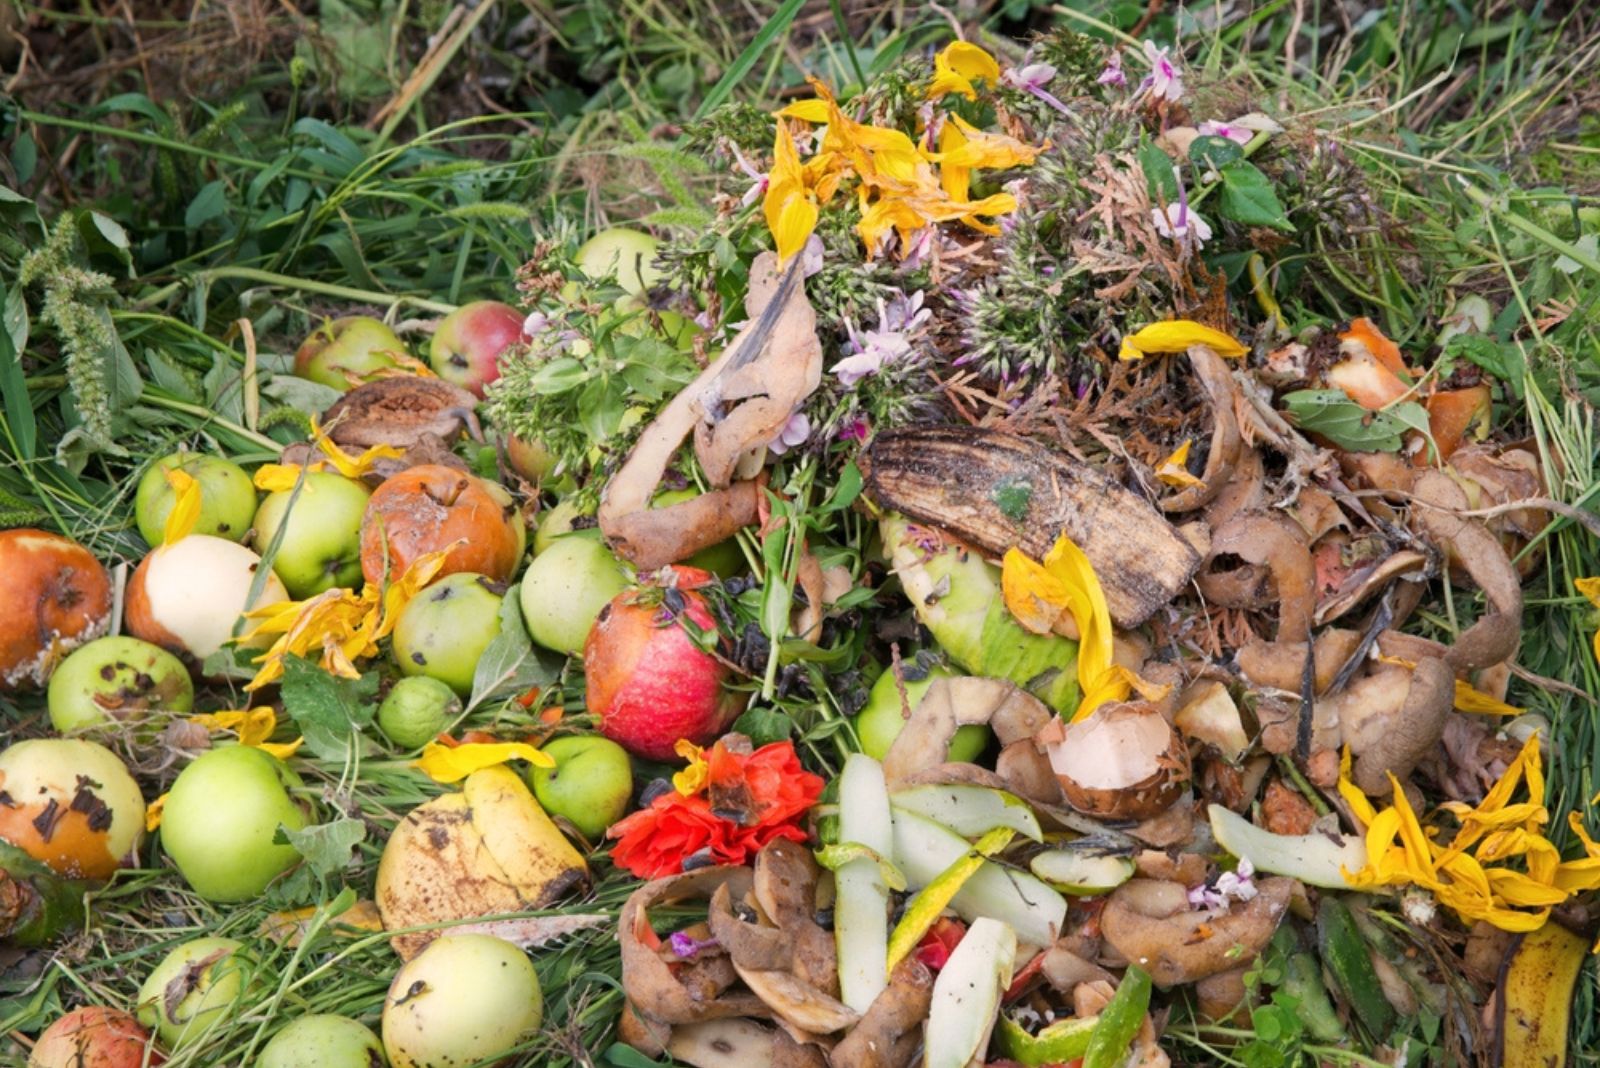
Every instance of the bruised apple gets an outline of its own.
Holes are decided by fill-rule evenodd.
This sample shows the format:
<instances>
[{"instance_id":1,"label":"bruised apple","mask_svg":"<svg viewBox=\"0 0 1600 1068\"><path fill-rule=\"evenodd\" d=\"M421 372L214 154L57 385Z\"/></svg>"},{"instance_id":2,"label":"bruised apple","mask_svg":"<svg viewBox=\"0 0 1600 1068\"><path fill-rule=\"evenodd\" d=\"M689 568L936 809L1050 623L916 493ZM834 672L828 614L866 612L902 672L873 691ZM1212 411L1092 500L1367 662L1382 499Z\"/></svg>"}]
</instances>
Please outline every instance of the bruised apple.
<instances>
[{"instance_id":1,"label":"bruised apple","mask_svg":"<svg viewBox=\"0 0 1600 1068\"><path fill-rule=\"evenodd\" d=\"M399 577L415 559L429 552L449 549L441 574L474 572L497 582L507 582L517 567L525 542L522 518L503 489L460 470L442 465L422 465L400 472L383 482L368 501L361 528L361 565L366 580L379 583L386 573Z\"/></svg>"},{"instance_id":2,"label":"bruised apple","mask_svg":"<svg viewBox=\"0 0 1600 1068\"><path fill-rule=\"evenodd\" d=\"M404 343L384 322L370 316L351 316L325 321L311 333L295 353L294 375L346 392L381 371L398 366L396 356L405 353Z\"/></svg>"},{"instance_id":3,"label":"bruised apple","mask_svg":"<svg viewBox=\"0 0 1600 1068\"><path fill-rule=\"evenodd\" d=\"M297 1018L282 1028L262 1050L254 1068L380 1068L385 1062L381 1042L366 1026L351 1018L330 1014L312 1014Z\"/></svg>"},{"instance_id":4,"label":"bruised apple","mask_svg":"<svg viewBox=\"0 0 1600 1068\"><path fill-rule=\"evenodd\" d=\"M513 1047L537 1031L543 1019L543 1001L537 973L523 951L509 942L484 934L454 934L448 932L433 940L394 975L382 1012L382 1041L392 1068L464 1068L495 1063Z\"/></svg>"},{"instance_id":5,"label":"bruised apple","mask_svg":"<svg viewBox=\"0 0 1600 1068\"><path fill-rule=\"evenodd\" d=\"M59 660L77 646L106 632L112 603L110 575L88 550L70 539L41 530L20 527L0 532L0 649L0 691L28 686L42 686Z\"/></svg>"},{"instance_id":6,"label":"bruised apple","mask_svg":"<svg viewBox=\"0 0 1600 1068\"><path fill-rule=\"evenodd\" d=\"M601 539L597 530L574 532L556 539L529 564L518 591L524 623L536 644L571 655L582 651L593 623L605 606L628 586L627 572Z\"/></svg>"},{"instance_id":7,"label":"bruised apple","mask_svg":"<svg viewBox=\"0 0 1600 1068\"><path fill-rule=\"evenodd\" d=\"M125 625L134 636L202 662L231 638L235 624L246 609L249 593L262 561L254 551L219 537L194 534L152 550L138 566L126 589ZM269 572L253 607L264 607L288 599L287 591L277 576Z\"/></svg>"},{"instance_id":8,"label":"bruised apple","mask_svg":"<svg viewBox=\"0 0 1600 1068\"><path fill-rule=\"evenodd\" d=\"M145 1064L160 1065L165 1061L160 1053L150 1049L151 1036L132 1014L101 1006L86 1006L71 1011L60 1017L40 1034L27 1060L27 1068L142 1068Z\"/></svg>"},{"instance_id":9,"label":"bruised apple","mask_svg":"<svg viewBox=\"0 0 1600 1068\"><path fill-rule=\"evenodd\" d=\"M107 879L136 848L144 828L144 803L139 788L120 758L104 746L82 739L45 738L20 741L0 753L0 838L68 878Z\"/></svg>"},{"instance_id":10,"label":"bruised apple","mask_svg":"<svg viewBox=\"0 0 1600 1068\"><path fill-rule=\"evenodd\" d=\"M177 657L156 645L128 636L107 636L84 645L69 655L53 673L47 690L48 709L53 727L64 733L103 727L153 712L186 713L192 708L194 689L187 669Z\"/></svg>"},{"instance_id":11,"label":"bruised apple","mask_svg":"<svg viewBox=\"0 0 1600 1068\"><path fill-rule=\"evenodd\" d=\"M741 711L742 696L725 688L730 668L700 646L686 629L683 619L714 636L717 624L699 590L711 582L708 573L693 568L671 567L648 584L621 593L600 612L583 648L588 709L600 717L601 732L638 756L655 760L671 760L679 738L703 745L722 733Z\"/></svg>"},{"instance_id":12,"label":"bruised apple","mask_svg":"<svg viewBox=\"0 0 1600 1068\"><path fill-rule=\"evenodd\" d=\"M168 471L181 470L200 485L201 505L193 533L213 535L237 542L245 538L257 508L257 494L250 475L242 468L226 459L189 452L180 452L165 457L148 467L139 482L135 497L135 517L138 528L145 541L153 547L163 543L165 523L177 499L177 491L165 480Z\"/></svg>"},{"instance_id":13,"label":"bruised apple","mask_svg":"<svg viewBox=\"0 0 1600 1068\"><path fill-rule=\"evenodd\" d=\"M493 301L476 301L461 306L440 321L432 338L429 363L440 378L466 389L481 398L487 385L499 378L498 357L508 347L526 340L523 330L524 315L508 305Z\"/></svg>"},{"instance_id":14,"label":"bruised apple","mask_svg":"<svg viewBox=\"0 0 1600 1068\"><path fill-rule=\"evenodd\" d=\"M200 937L178 945L151 972L138 992L137 1016L140 1023L156 1030L164 1044L173 1050L201 1039L255 989L253 961L242 941L224 937Z\"/></svg>"},{"instance_id":15,"label":"bruised apple","mask_svg":"<svg viewBox=\"0 0 1600 1068\"><path fill-rule=\"evenodd\" d=\"M505 588L478 574L460 571L436 581L410 601L402 611L394 628L392 646L395 660L404 676L426 676L444 683L463 698L471 693L477 662L500 631L499 613Z\"/></svg>"},{"instance_id":16,"label":"bruised apple","mask_svg":"<svg viewBox=\"0 0 1600 1068\"><path fill-rule=\"evenodd\" d=\"M308 472L297 498L291 489L273 492L263 501L255 517L256 545L264 550L283 528L283 536L273 560L273 570L294 597L303 599L336 587L352 587L362 579L360 556L360 526L371 493L363 483L331 471Z\"/></svg>"}]
</instances>

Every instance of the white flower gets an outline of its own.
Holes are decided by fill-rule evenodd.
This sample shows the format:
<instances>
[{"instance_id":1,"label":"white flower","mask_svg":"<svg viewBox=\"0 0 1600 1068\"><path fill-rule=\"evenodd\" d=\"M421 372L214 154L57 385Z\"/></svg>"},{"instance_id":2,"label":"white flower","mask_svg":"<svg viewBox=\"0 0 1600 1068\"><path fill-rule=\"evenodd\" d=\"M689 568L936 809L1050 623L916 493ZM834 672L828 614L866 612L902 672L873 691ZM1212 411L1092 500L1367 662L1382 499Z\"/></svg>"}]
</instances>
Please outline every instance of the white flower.
<instances>
[{"instance_id":1,"label":"white flower","mask_svg":"<svg viewBox=\"0 0 1600 1068\"><path fill-rule=\"evenodd\" d=\"M795 412L780 430L777 436L768 443L767 448L770 453L781 456L791 449L805 443L810 436L811 428L808 417L802 412Z\"/></svg>"},{"instance_id":2,"label":"white flower","mask_svg":"<svg viewBox=\"0 0 1600 1068\"><path fill-rule=\"evenodd\" d=\"M1253 132L1239 125L1208 120L1199 124L1198 133L1203 136L1213 136L1222 137L1242 145L1247 144L1253 137Z\"/></svg>"},{"instance_id":3,"label":"white flower","mask_svg":"<svg viewBox=\"0 0 1600 1068\"><path fill-rule=\"evenodd\" d=\"M1193 906L1208 908L1226 908L1231 900L1246 902L1256 898L1258 891L1253 882L1254 866L1246 857L1240 857L1235 871L1221 873L1211 888L1203 884L1188 891L1188 900Z\"/></svg>"},{"instance_id":4,"label":"white flower","mask_svg":"<svg viewBox=\"0 0 1600 1068\"><path fill-rule=\"evenodd\" d=\"M544 332L549 326L549 318L544 312L534 311L525 318L522 328L522 335L527 338L533 338Z\"/></svg>"},{"instance_id":5,"label":"white flower","mask_svg":"<svg viewBox=\"0 0 1600 1068\"><path fill-rule=\"evenodd\" d=\"M1151 67L1151 72L1141 83L1139 89L1141 93L1148 91L1156 98L1163 98L1170 102L1175 102L1181 98L1183 91L1181 76L1170 57L1168 49L1156 45L1147 39L1143 44L1143 52Z\"/></svg>"},{"instance_id":6,"label":"white flower","mask_svg":"<svg viewBox=\"0 0 1600 1068\"><path fill-rule=\"evenodd\" d=\"M909 296L900 293L887 302L880 299L878 303L879 326L870 330L858 330L853 323L846 323L849 354L831 368L845 386L852 386L866 376L879 372L886 365L912 352L911 335L931 317L931 309L923 307L924 293L920 290Z\"/></svg>"},{"instance_id":7,"label":"white flower","mask_svg":"<svg viewBox=\"0 0 1600 1068\"><path fill-rule=\"evenodd\" d=\"M1203 247L1204 243L1212 238L1212 230L1208 223L1196 212L1188 208L1187 203L1181 200L1175 203L1169 203L1164 211L1158 208L1152 210L1152 220L1157 231L1164 237L1171 238L1186 244L1192 242L1196 249Z\"/></svg>"},{"instance_id":8,"label":"white flower","mask_svg":"<svg viewBox=\"0 0 1600 1068\"><path fill-rule=\"evenodd\" d=\"M818 273L823 268L824 248L822 240L817 234L813 233L808 238L800 253L802 276L808 278Z\"/></svg>"}]
</instances>

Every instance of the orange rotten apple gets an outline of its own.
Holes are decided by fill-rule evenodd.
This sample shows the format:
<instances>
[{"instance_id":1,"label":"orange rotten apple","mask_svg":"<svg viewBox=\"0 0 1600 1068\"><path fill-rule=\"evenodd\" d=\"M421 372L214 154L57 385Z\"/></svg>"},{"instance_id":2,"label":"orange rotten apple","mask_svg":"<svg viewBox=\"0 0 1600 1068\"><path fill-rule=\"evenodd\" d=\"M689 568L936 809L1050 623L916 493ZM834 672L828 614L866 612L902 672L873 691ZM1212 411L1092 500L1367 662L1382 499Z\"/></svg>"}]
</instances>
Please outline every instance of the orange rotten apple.
<instances>
[{"instance_id":1,"label":"orange rotten apple","mask_svg":"<svg viewBox=\"0 0 1600 1068\"><path fill-rule=\"evenodd\" d=\"M708 573L694 568L671 567L651 577L646 584L619 594L599 614L583 648L588 708L600 717L601 732L638 756L656 760L671 760L679 738L703 745L722 733L738 715L743 703L742 695L725 688L731 668L700 646L686 629L683 619L715 637L717 624L700 590L712 581Z\"/></svg>"},{"instance_id":2,"label":"orange rotten apple","mask_svg":"<svg viewBox=\"0 0 1600 1068\"><path fill-rule=\"evenodd\" d=\"M0 753L0 838L68 878L106 879L136 849L144 827L144 803L140 790L120 758L98 743L77 739L46 738L20 741Z\"/></svg>"},{"instance_id":3,"label":"orange rotten apple","mask_svg":"<svg viewBox=\"0 0 1600 1068\"><path fill-rule=\"evenodd\" d=\"M385 574L401 575L413 560L429 552L449 549L440 576L462 572L480 573L495 582L506 582L515 571L526 543L522 518L506 490L458 469L441 465L420 465L398 473L382 483L369 499L361 530L361 560L364 577L370 582L381 582Z\"/></svg>"},{"instance_id":4,"label":"orange rotten apple","mask_svg":"<svg viewBox=\"0 0 1600 1068\"><path fill-rule=\"evenodd\" d=\"M0 532L0 634L0 691L45 683L57 662L75 647L106 632L111 608L111 584L108 572L87 549L66 537L36 529L22 528Z\"/></svg>"}]
</instances>

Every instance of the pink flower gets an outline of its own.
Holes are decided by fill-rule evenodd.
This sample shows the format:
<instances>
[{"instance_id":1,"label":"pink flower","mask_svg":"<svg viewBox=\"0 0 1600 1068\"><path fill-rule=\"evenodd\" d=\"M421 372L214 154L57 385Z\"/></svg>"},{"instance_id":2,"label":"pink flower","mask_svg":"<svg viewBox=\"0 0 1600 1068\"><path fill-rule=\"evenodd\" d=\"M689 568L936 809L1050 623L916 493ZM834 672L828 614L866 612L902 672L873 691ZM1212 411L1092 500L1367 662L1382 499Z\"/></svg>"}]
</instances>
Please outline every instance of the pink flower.
<instances>
[{"instance_id":1,"label":"pink flower","mask_svg":"<svg viewBox=\"0 0 1600 1068\"><path fill-rule=\"evenodd\" d=\"M1002 74L1001 82L1009 87L1029 93L1061 113L1071 114L1066 105L1044 88L1057 74L1056 67L1046 63L1031 63L1019 69L1015 68L1008 69Z\"/></svg>"},{"instance_id":2,"label":"pink flower","mask_svg":"<svg viewBox=\"0 0 1600 1068\"><path fill-rule=\"evenodd\" d=\"M1188 900L1193 906L1207 908L1227 908L1230 901L1248 902L1257 896L1258 891L1253 882L1254 867L1247 857L1240 857L1235 871L1221 873L1212 887L1202 884L1188 891Z\"/></svg>"},{"instance_id":3,"label":"pink flower","mask_svg":"<svg viewBox=\"0 0 1600 1068\"><path fill-rule=\"evenodd\" d=\"M1241 126L1207 120L1199 124L1198 131L1199 135L1222 137L1242 145L1248 143L1253 137L1253 132Z\"/></svg>"},{"instance_id":4,"label":"pink flower","mask_svg":"<svg viewBox=\"0 0 1600 1068\"><path fill-rule=\"evenodd\" d=\"M765 195L769 181L768 174L757 170L742 154L736 145L731 145L732 152L740 169L745 175L753 180L753 184L741 198L741 205L747 207Z\"/></svg>"},{"instance_id":5,"label":"pink flower","mask_svg":"<svg viewBox=\"0 0 1600 1068\"><path fill-rule=\"evenodd\" d=\"M810 438L811 428L808 417L802 412L795 412L780 430L777 436L768 443L767 448L771 454L781 456L791 449L803 444Z\"/></svg>"},{"instance_id":6,"label":"pink flower","mask_svg":"<svg viewBox=\"0 0 1600 1068\"><path fill-rule=\"evenodd\" d=\"M931 309L923 307L924 293L919 291L909 296L900 293L887 303L880 299L878 303L879 326L870 330L858 330L854 323L847 323L848 345L849 354L831 368L845 386L853 386L863 378L877 373L885 366L910 354L913 350L912 335L922 327L931 316Z\"/></svg>"},{"instance_id":7,"label":"pink flower","mask_svg":"<svg viewBox=\"0 0 1600 1068\"><path fill-rule=\"evenodd\" d=\"M1139 93L1149 92L1155 98L1175 102L1181 98L1183 91L1181 76L1170 58L1169 50L1146 40L1143 44L1143 52L1151 67L1151 73L1140 83Z\"/></svg>"},{"instance_id":8,"label":"pink flower","mask_svg":"<svg viewBox=\"0 0 1600 1068\"><path fill-rule=\"evenodd\" d=\"M1188 208L1186 202L1169 203L1164 211L1158 208L1152 210L1152 217L1155 228L1163 237L1172 238L1183 244L1192 242L1196 249L1203 247L1204 242L1210 240L1213 235L1209 224L1197 213Z\"/></svg>"},{"instance_id":9,"label":"pink flower","mask_svg":"<svg viewBox=\"0 0 1600 1068\"><path fill-rule=\"evenodd\" d=\"M1122 68L1122 57L1120 52L1113 52L1109 58L1105 67L1096 80L1098 84L1125 87L1127 83L1125 73Z\"/></svg>"}]
</instances>

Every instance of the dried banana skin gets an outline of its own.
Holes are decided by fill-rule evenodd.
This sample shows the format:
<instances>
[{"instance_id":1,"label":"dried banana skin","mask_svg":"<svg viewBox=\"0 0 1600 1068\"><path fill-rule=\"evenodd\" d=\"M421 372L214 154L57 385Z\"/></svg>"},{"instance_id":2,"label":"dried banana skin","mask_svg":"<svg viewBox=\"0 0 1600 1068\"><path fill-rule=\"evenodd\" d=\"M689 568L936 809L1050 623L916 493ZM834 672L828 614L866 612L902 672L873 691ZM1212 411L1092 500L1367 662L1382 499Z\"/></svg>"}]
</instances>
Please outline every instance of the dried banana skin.
<instances>
[{"instance_id":1,"label":"dried banana skin","mask_svg":"<svg viewBox=\"0 0 1600 1068\"><path fill-rule=\"evenodd\" d=\"M1002 432L960 425L885 431L877 436L861 458L866 496L881 508L898 511L920 522L932 525L997 556L1014 546L1039 560L1063 532L1084 551L1099 577L1114 622L1123 629L1139 625L1182 590L1199 566L1201 556L1150 503L1098 470L1031 441Z\"/></svg>"}]
</instances>

